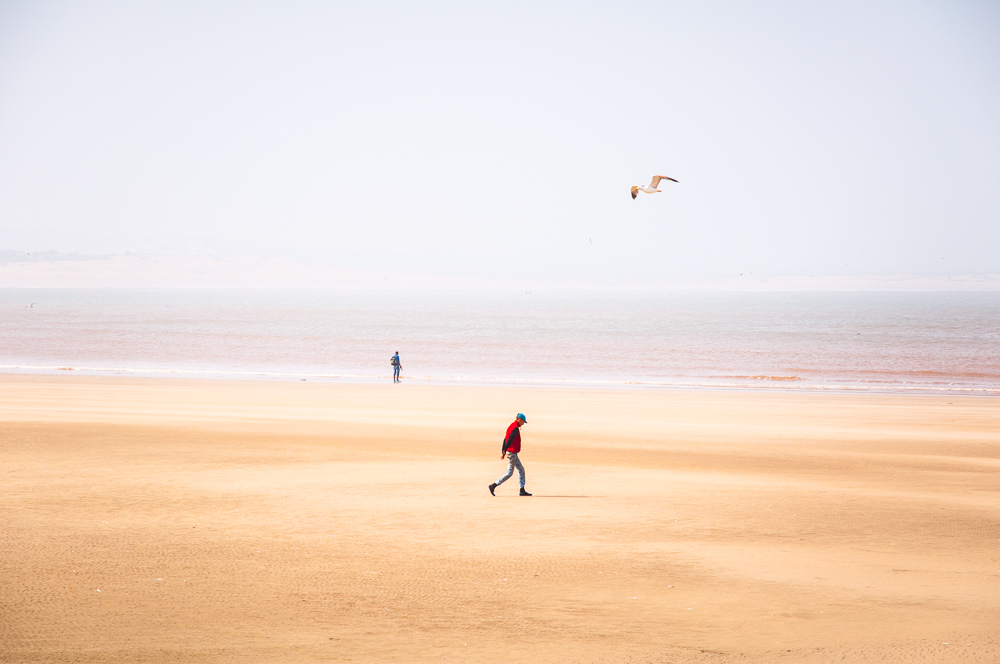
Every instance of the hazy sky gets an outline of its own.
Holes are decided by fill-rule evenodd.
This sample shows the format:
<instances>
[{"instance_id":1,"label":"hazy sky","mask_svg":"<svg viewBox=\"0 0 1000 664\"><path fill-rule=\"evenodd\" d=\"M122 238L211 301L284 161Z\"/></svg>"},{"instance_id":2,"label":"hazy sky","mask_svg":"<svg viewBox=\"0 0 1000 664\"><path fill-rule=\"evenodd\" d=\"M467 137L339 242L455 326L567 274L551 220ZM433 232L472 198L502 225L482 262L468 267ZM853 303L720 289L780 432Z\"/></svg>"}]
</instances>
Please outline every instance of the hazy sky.
<instances>
[{"instance_id":1,"label":"hazy sky","mask_svg":"<svg viewBox=\"0 0 1000 664\"><path fill-rule=\"evenodd\" d=\"M380 3L0 2L0 249L282 258L323 266L497 279L514 276L569 282L583 280L671 281L738 274L831 275L1000 273L1000 2L826 2ZM629 186L646 183L654 172L676 177L663 193L631 200Z\"/></svg>"}]
</instances>

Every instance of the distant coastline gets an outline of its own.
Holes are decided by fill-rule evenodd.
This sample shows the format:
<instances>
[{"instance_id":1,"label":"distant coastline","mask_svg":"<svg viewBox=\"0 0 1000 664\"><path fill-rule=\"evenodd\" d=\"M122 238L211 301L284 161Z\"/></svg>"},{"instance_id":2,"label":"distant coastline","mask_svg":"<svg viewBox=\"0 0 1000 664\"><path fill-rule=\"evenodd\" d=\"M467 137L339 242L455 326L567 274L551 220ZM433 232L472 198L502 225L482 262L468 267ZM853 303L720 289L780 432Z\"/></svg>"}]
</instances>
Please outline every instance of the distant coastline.
<instances>
[{"instance_id":1,"label":"distant coastline","mask_svg":"<svg viewBox=\"0 0 1000 664\"><path fill-rule=\"evenodd\" d=\"M649 281L593 279L588 281L535 278L518 273L502 280L379 270L362 270L327 266L291 260L256 256L228 257L201 255L164 255L133 253L91 255L72 252L0 250L0 289L21 288L83 289L94 288L218 289L399 290L441 289L446 290L517 290L685 291L1000 291L1000 274L949 273L927 274L758 274L736 272L708 277Z\"/></svg>"}]
</instances>

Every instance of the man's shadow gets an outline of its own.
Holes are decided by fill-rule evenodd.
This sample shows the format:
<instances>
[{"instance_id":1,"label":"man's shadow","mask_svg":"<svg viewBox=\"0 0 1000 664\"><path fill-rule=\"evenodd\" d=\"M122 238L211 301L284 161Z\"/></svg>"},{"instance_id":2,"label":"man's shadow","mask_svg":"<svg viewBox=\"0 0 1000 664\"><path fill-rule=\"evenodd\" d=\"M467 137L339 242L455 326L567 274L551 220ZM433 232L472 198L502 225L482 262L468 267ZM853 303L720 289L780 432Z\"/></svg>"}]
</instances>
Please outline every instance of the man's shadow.
<instances>
[{"instance_id":1,"label":"man's shadow","mask_svg":"<svg viewBox=\"0 0 1000 664\"><path fill-rule=\"evenodd\" d=\"M582 495L550 495L534 494L526 497L541 498L592 498L596 496ZM495 497L502 498L522 498L526 496L511 495L507 496L499 496L499 495Z\"/></svg>"}]
</instances>

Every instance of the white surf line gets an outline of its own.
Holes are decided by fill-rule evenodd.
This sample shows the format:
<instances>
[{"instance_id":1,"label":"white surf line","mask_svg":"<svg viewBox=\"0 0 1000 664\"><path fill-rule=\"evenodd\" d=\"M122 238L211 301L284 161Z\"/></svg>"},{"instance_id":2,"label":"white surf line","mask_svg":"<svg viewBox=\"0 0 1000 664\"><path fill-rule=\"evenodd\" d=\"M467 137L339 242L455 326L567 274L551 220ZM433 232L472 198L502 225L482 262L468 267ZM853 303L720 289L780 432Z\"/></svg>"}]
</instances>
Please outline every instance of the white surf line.
<instances>
[{"instance_id":1,"label":"white surf line","mask_svg":"<svg viewBox=\"0 0 1000 664\"><path fill-rule=\"evenodd\" d=\"M386 374L333 374L299 373L249 370L241 371L225 370L169 368L103 367L77 366L17 365L0 365L0 370L13 369L44 371L78 371L151 374L183 374L206 375L257 376L288 377L345 378L384 378Z\"/></svg>"},{"instance_id":2,"label":"white surf line","mask_svg":"<svg viewBox=\"0 0 1000 664\"><path fill-rule=\"evenodd\" d=\"M437 383L467 383L471 382L518 385L621 387L758 390L777 390L793 392L812 391L835 392L950 393L980 394L984 396L1000 396L1000 387L946 386L923 386L904 383L885 383L878 385L836 384L810 384L805 381L755 381L751 382L653 381L590 379L518 378L497 377L416 375L405 377L409 380ZM381 380L389 374L309 373L279 372L275 371L186 369L175 368L163 369L146 368L37 365L0 365L0 371L32 371L57 372L68 371L183 376L267 377L281 379L300 378Z\"/></svg>"}]
</instances>

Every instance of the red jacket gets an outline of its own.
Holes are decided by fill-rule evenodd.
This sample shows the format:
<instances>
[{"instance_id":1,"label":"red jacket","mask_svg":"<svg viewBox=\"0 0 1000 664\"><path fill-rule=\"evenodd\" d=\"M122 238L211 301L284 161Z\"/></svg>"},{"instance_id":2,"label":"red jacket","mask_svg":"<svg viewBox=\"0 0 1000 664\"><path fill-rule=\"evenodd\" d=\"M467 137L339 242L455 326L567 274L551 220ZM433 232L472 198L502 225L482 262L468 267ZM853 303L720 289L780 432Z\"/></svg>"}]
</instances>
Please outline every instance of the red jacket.
<instances>
[{"instance_id":1,"label":"red jacket","mask_svg":"<svg viewBox=\"0 0 1000 664\"><path fill-rule=\"evenodd\" d=\"M508 427L505 437L502 449L502 456L504 456L506 452L519 453L521 448L521 442L519 430L520 423L516 420Z\"/></svg>"}]
</instances>

